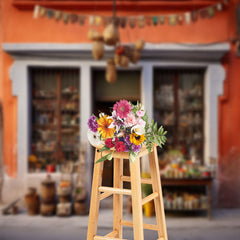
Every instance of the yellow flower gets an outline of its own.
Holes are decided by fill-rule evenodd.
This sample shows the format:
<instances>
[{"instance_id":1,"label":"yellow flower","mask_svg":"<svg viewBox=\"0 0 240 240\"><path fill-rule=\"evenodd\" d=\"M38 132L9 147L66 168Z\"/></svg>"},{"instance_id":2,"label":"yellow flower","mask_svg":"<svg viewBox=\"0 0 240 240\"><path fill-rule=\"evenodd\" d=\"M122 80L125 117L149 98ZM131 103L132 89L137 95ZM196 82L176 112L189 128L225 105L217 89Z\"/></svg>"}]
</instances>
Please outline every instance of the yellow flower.
<instances>
[{"instance_id":1,"label":"yellow flower","mask_svg":"<svg viewBox=\"0 0 240 240\"><path fill-rule=\"evenodd\" d=\"M108 116L104 115L102 117L97 120L98 126L99 124L98 130L100 134L103 139L110 138L112 138L114 134L115 130L115 128L109 128L109 127L113 121L112 119L108 118Z\"/></svg>"},{"instance_id":2,"label":"yellow flower","mask_svg":"<svg viewBox=\"0 0 240 240\"><path fill-rule=\"evenodd\" d=\"M139 145L144 142L146 138L145 137L144 135L137 135L136 133L132 133L131 135L130 133L130 142L134 144L135 145Z\"/></svg>"}]
</instances>

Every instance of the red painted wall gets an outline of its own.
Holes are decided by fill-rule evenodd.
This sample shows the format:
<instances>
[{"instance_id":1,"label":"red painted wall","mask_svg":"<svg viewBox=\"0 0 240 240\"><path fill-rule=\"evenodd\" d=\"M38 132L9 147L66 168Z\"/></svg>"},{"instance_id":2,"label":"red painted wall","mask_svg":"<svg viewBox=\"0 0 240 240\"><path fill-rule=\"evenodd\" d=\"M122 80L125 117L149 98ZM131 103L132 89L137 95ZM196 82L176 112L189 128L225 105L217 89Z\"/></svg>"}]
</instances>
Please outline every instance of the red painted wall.
<instances>
[{"instance_id":1,"label":"red painted wall","mask_svg":"<svg viewBox=\"0 0 240 240\"><path fill-rule=\"evenodd\" d=\"M240 96L239 92L240 86L239 76L240 72L240 57L236 58L235 46L232 40L236 37L235 30L235 12L237 0L231 0L229 6L221 12L217 12L213 18L203 19L199 18L197 22L187 25L184 23L180 26L170 26L166 23L160 26L149 26L141 29L137 27L133 29L129 27L120 30L121 42L133 42L140 38L144 39L146 42L159 43L184 43L207 44L219 42L227 42L231 43L231 51L223 60L223 64L226 70L226 79L224 85L224 96L219 96L219 157L218 161L220 194L219 195L219 204L222 206L236 206L240 207L240 198L237 189L240 189L240 141L239 133L240 127ZM0 34L2 43L84 43L88 42L87 35L89 28L87 21L83 27L78 24L65 24L61 21L57 22L55 20L44 18L33 19L33 10L21 10L13 6L11 1L1 1L1 32ZM11 82L9 78L9 70L13 62L10 56L0 50L1 64L0 71L0 98L3 102L4 106L4 156L6 171L9 176L16 177L17 169L16 157L17 131L17 99L12 96L12 89ZM181 11L185 12L184 8L178 9L175 5L171 7L170 3L166 3L167 8L163 11L154 9L145 9L144 14L152 16L156 13L160 14L177 12ZM104 15L111 15L111 12L101 10L100 14L96 5L94 8L89 7L83 11L79 10L75 13L82 14L95 15L99 14ZM119 15L136 15L141 13L141 8L135 8L132 12L126 7L116 13ZM234 201L229 202L229 199L234 199ZM73 13L73 10L67 10Z\"/></svg>"}]
</instances>

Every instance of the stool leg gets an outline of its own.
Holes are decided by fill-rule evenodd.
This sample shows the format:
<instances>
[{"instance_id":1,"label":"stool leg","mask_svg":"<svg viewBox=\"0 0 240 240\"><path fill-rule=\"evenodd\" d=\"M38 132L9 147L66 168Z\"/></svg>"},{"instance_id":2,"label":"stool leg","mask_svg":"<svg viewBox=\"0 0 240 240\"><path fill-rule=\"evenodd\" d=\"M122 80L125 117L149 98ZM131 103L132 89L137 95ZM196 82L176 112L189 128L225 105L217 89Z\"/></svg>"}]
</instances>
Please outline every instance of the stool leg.
<instances>
[{"instance_id":1,"label":"stool leg","mask_svg":"<svg viewBox=\"0 0 240 240\"><path fill-rule=\"evenodd\" d=\"M159 239L166 240L168 240L166 227L165 218L164 208L163 201L162 192L160 175L159 168L157 152L157 150L155 146L154 148L150 155L149 156L149 160L151 175L152 180L152 184L153 192L157 192L159 196L158 197L154 199L155 209L156 218L158 227L158 235Z\"/></svg>"},{"instance_id":2,"label":"stool leg","mask_svg":"<svg viewBox=\"0 0 240 240\"><path fill-rule=\"evenodd\" d=\"M89 218L88 227L87 240L93 240L97 232L97 226L99 210L100 198L100 193L98 189L101 185L102 183L103 163L104 162L99 162L101 163L94 163L94 168L92 185L91 200L90 207ZM99 159L101 158L102 154L96 150L95 153L95 162Z\"/></svg>"},{"instance_id":3,"label":"stool leg","mask_svg":"<svg viewBox=\"0 0 240 240\"><path fill-rule=\"evenodd\" d=\"M144 239L143 228L143 222L142 203L141 183L140 168L140 159L138 158L137 157L133 163L130 162L130 170L131 180L132 200L132 208L133 220L134 240L142 240Z\"/></svg>"},{"instance_id":4,"label":"stool leg","mask_svg":"<svg viewBox=\"0 0 240 240\"><path fill-rule=\"evenodd\" d=\"M116 237L121 238L122 238L122 227L121 222L122 218L123 202L123 195L121 194L114 194L113 197L113 230L117 232L118 233ZM123 159L116 159L115 157L114 162L114 188L123 188L123 183L120 178L123 174Z\"/></svg>"}]
</instances>

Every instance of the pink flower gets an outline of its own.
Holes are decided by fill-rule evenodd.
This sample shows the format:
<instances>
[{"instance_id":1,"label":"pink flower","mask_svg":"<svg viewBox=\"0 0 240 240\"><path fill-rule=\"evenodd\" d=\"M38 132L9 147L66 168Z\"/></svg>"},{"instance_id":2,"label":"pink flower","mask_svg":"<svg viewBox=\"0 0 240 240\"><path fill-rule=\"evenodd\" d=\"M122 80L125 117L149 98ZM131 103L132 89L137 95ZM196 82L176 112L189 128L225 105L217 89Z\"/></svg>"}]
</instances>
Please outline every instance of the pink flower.
<instances>
[{"instance_id":1,"label":"pink flower","mask_svg":"<svg viewBox=\"0 0 240 240\"><path fill-rule=\"evenodd\" d=\"M113 110L116 111L116 115L120 117L121 118L126 118L128 113L130 113L131 109L131 106L127 100L120 100L118 103L117 101L113 107Z\"/></svg>"},{"instance_id":2,"label":"pink flower","mask_svg":"<svg viewBox=\"0 0 240 240\"><path fill-rule=\"evenodd\" d=\"M138 117L143 117L144 115L144 111L140 110L139 109L136 113Z\"/></svg>"},{"instance_id":3,"label":"pink flower","mask_svg":"<svg viewBox=\"0 0 240 240\"><path fill-rule=\"evenodd\" d=\"M135 115L133 113L129 113L127 116L127 117L125 122L127 127L130 127L136 124L137 123Z\"/></svg>"},{"instance_id":4,"label":"pink flower","mask_svg":"<svg viewBox=\"0 0 240 240\"><path fill-rule=\"evenodd\" d=\"M137 120L137 124L143 127L145 127L146 123L142 118L138 118Z\"/></svg>"}]
</instances>

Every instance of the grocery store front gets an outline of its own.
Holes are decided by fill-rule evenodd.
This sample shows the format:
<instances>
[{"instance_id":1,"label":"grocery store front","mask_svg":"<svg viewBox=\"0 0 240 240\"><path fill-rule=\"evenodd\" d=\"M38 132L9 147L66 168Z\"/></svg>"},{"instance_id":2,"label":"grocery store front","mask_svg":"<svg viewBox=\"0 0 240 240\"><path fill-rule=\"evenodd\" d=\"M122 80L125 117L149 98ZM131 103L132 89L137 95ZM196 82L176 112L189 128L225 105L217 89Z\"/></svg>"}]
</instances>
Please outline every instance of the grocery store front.
<instances>
[{"instance_id":1,"label":"grocery store front","mask_svg":"<svg viewBox=\"0 0 240 240\"><path fill-rule=\"evenodd\" d=\"M181 98L176 94L182 94L187 91L188 85L179 79L178 86L174 77L178 75L181 79L182 69L186 75L200 70L202 79L201 86L202 107L201 114L194 113L192 116L195 120L200 119L202 132L202 164L210 164L210 159L218 159L218 98L223 92L223 82L225 78L225 72L220 61L223 56L229 49L229 44L215 44L206 46L196 45L156 44L147 44L142 53L142 57L138 64L130 66L126 71L135 71L139 77L139 89L138 96L143 104L150 118L158 116L157 110L160 105L157 101L156 95L162 94L162 88L159 84L161 77L156 77L165 75L168 83L172 81L172 85L165 86L164 92L168 91L173 92L173 97L177 99ZM94 69L104 69L106 64L105 61L93 61L91 55L91 44L3 44L3 49L14 58L14 63L11 68L10 73L10 78L12 81L12 95L17 97L18 101L18 105L17 114L18 118L17 149L17 180L8 180L13 188L27 188L30 184L35 185L39 184L39 181L45 177L46 172L29 172L29 167L28 158L32 151L31 138L31 120L29 78L30 80L29 69L45 68L64 69L73 69L77 71L76 80L76 84L79 90L79 97L77 106L79 113L79 140L82 144L87 143L87 120L94 110L95 98L92 91L92 82ZM92 163L91 148L88 144L87 150L86 165L86 187L88 194L90 194L92 171ZM171 121L182 118L176 110L172 110L177 116L172 117L168 109L165 109L165 119L160 119L159 122L171 126ZM194 80L196 84L188 86L199 89L198 80ZM52 176L57 179L60 177L56 171ZM195 98L194 102L197 107L198 102ZM190 113L181 119L190 117ZM197 131L193 135L198 139ZM111 50L108 50L107 55L111 55ZM175 75L170 74L174 69ZM110 102L118 99L109 99ZM7 189L7 180L4 188ZM168 118L169 122L165 122Z\"/></svg>"}]
</instances>

